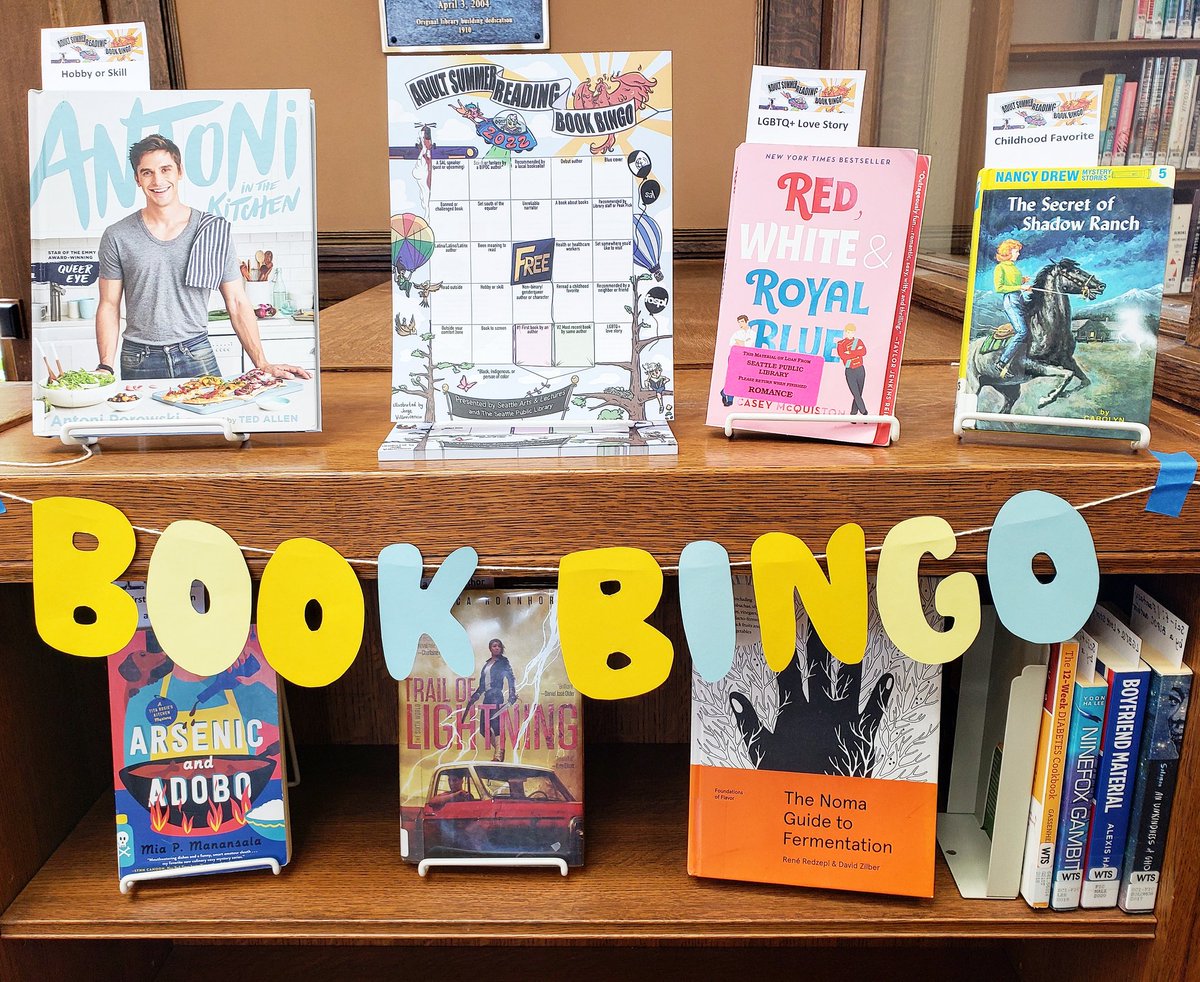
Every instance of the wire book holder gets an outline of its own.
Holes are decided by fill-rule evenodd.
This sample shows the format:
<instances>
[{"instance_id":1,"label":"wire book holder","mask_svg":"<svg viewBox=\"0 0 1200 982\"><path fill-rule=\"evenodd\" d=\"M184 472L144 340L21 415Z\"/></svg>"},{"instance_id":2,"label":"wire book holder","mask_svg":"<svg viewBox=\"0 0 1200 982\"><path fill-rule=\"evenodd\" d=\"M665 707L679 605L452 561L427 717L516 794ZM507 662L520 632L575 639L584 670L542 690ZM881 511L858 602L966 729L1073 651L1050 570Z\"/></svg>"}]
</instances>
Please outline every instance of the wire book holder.
<instances>
[{"instance_id":1,"label":"wire book holder","mask_svg":"<svg viewBox=\"0 0 1200 982\"><path fill-rule=\"evenodd\" d=\"M94 445L103 437L177 436L192 435L221 435L229 443L241 445L247 443L251 436L247 433L235 431L230 419L198 418L194 420L183 419L83 421L66 423L61 427L60 438L65 445Z\"/></svg>"},{"instance_id":2,"label":"wire book holder","mask_svg":"<svg viewBox=\"0 0 1200 982\"><path fill-rule=\"evenodd\" d=\"M563 877L567 877L569 868L566 859L558 857L488 857L464 858L441 858L423 859L418 864L418 872L421 877L425 877L431 868L440 867L530 867L557 868Z\"/></svg>"},{"instance_id":3,"label":"wire book holder","mask_svg":"<svg viewBox=\"0 0 1200 982\"><path fill-rule=\"evenodd\" d=\"M1005 423L1016 428L1009 430L986 430L988 435L1019 435L1026 443L1029 438L1046 435L1023 429L1024 426L1051 426L1080 431L1079 435L1084 438L1105 439L1105 431L1127 433L1130 437L1130 450L1135 451L1148 448L1151 438L1150 428L1145 424L1131 421L1097 420L1072 417L1021 415L985 412L963 409L962 397L965 393L965 380L960 379L958 383L958 397L955 402L954 434L961 439L970 431L976 431L975 422ZM1087 444L1081 444L1081 448L1087 448ZM1111 445L1111 440L1105 442Z\"/></svg>"},{"instance_id":4,"label":"wire book holder","mask_svg":"<svg viewBox=\"0 0 1200 982\"><path fill-rule=\"evenodd\" d=\"M884 424L889 426L888 446L900 439L901 427L900 420L893 414L854 415L844 414L821 414L804 417L802 421L806 426L811 423L820 424L837 424L856 423L877 425ZM731 438L738 423L745 421L777 421L794 423L800 421L795 414L771 413L741 413L736 412L727 414L724 425L725 436ZM794 434L770 434L785 436L797 436Z\"/></svg>"}]
</instances>

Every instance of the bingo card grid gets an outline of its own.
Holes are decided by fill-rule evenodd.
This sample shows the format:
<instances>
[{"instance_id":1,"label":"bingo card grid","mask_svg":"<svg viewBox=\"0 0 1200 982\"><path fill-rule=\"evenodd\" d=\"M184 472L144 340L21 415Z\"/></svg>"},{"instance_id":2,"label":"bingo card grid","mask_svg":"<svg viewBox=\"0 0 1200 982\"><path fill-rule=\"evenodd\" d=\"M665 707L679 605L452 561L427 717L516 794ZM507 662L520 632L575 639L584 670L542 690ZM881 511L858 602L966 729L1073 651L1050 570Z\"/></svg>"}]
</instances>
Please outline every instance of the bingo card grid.
<instances>
[{"instance_id":1,"label":"bingo card grid","mask_svg":"<svg viewBox=\"0 0 1200 982\"><path fill-rule=\"evenodd\" d=\"M539 368L587 368L597 363L629 360L632 340L632 317L624 309L632 301L630 278L634 272L632 233L635 210L634 178L623 157L516 157L433 160L428 220L438 243L429 264L429 280L442 285L430 298L435 360ZM512 286L513 243L554 238L552 280Z\"/></svg>"}]
</instances>

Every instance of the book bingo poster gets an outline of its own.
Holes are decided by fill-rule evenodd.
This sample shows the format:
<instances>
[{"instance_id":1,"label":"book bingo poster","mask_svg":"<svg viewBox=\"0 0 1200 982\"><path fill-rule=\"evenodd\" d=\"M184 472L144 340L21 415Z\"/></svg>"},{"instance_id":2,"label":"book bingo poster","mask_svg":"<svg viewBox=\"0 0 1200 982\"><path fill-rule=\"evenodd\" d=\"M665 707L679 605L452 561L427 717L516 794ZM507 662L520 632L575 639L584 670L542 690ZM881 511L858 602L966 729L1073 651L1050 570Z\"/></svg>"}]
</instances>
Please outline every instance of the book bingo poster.
<instances>
[{"instance_id":1,"label":"book bingo poster","mask_svg":"<svg viewBox=\"0 0 1200 982\"><path fill-rule=\"evenodd\" d=\"M669 52L389 58L389 143L394 329L392 420L401 424L515 425L664 423L673 419L671 65Z\"/></svg>"}]
</instances>

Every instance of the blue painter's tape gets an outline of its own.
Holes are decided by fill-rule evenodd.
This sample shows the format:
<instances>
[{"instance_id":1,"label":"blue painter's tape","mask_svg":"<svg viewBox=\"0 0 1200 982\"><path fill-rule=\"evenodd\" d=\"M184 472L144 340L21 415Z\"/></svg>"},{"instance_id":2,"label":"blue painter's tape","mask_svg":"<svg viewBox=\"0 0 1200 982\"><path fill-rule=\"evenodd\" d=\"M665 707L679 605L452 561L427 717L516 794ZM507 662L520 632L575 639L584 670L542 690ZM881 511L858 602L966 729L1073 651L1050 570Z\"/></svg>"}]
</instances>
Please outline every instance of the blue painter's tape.
<instances>
[{"instance_id":1,"label":"blue painter's tape","mask_svg":"<svg viewBox=\"0 0 1200 982\"><path fill-rule=\"evenodd\" d=\"M1162 453L1150 451L1160 462L1160 469L1155 487L1151 491L1145 507L1145 511L1176 517L1180 516L1186 497L1196 478L1197 472L1197 461L1188 452Z\"/></svg>"}]
</instances>

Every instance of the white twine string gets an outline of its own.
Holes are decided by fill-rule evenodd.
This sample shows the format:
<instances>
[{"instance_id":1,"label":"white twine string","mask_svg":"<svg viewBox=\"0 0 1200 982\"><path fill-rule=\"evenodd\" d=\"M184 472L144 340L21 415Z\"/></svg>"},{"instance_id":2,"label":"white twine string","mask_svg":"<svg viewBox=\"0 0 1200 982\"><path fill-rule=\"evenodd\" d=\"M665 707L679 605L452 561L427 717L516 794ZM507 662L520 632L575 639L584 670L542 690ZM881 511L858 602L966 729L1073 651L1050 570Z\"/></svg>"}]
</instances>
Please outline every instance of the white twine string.
<instances>
[{"instance_id":1,"label":"white twine string","mask_svg":"<svg viewBox=\"0 0 1200 982\"><path fill-rule=\"evenodd\" d=\"M80 463L92 457L93 452L88 444L81 444L80 448L82 452L80 456L51 462L30 462L0 461L0 466L27 467L33 468L65 466Z\"/></svg>"},{"instance_id":2,"label":"white twine string","mask_svg":"<svg viewBox=\"0 0 1200 982\"><path fill-rule=\"evenodd\" d=\"M476 573L533 573L558 574L559 568L555 566L477 565ZM1094 500L1074 507L1075 511L1080 512L1106 504L1147 493L1155 489L1156 484ZM954 532L954 538L959 539L989 532L994 528L993 524ZM275 553L274 549L238 545L241 552L269 556ZM33 506L34 500L0 490L0 497ZM347 564L378 567L378 560L346 558ZM132 524L134 530L155 536L162 536L163 530ZM730 561L730 567L751 567L751 560ZM678 573L680 568L677 564L661 567L664 572ZM865 553L881 552L883 545L866 546ZM826 553L816 553L814 558L821 559L828 558ZM1191 487L1200 486L1200 480L1191 482ZM440 567L426 565L427 569L435 569ZM72 463L77 462L73 460L61 463Z\"/></svg>"}]
</instances>

